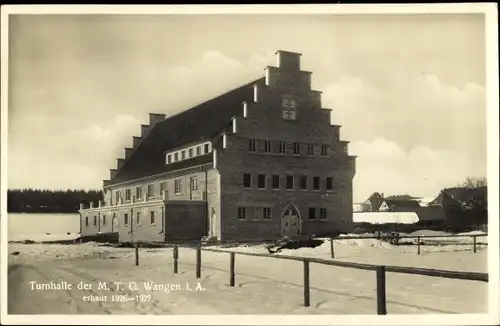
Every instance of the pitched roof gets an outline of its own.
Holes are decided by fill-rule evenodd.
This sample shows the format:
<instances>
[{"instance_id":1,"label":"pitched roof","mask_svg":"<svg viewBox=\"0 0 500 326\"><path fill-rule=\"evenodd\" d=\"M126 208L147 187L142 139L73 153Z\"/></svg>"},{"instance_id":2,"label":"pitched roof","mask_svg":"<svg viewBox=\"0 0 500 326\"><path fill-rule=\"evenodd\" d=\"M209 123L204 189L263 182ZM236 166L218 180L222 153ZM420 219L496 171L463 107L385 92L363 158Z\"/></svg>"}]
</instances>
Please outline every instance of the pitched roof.
<instances>
[{"instance_id":1,"label":"pitched roof","mask_svg":"<svg viewBox=\"0 0 500 326\"><path fill-rule=\"evenodd\" d=\"M262 85L266 79L262 77L237 88L155 124L151 130L141 142L116 175L109 183L110 185L134 179L195 165L200 162L211 163L212 155L206 155L171 164L165 164L164 152L196 142L206 140L211 140L226 129L232 118L243 115L242 102L253 102L253 84Z\"/></svg>"},{"instance_id":2,"label":"pitched roof","mask_svg":"<svg viewBox=\"0 0 500 326\"><path fill-rule=\"evenodd\" d=\"M487 200L487 186L472 188L461 188L463 187L447 188L442 191L452 198L461 203L469 202L473 198L481 198Z\"/></svg>"},{"instance_id":3,"label":"pitched roof","mask_svg":"<svg viewBox=\"0 0 500 326\"><path fill-rule=\"evenodd\" d=\"M416 208L420 207L420 204L415 200L404 200L400 199L396 200L386 199L385 201L388 206L392 208L392 207L403 208Z\"/></svg>"}]
</instances>

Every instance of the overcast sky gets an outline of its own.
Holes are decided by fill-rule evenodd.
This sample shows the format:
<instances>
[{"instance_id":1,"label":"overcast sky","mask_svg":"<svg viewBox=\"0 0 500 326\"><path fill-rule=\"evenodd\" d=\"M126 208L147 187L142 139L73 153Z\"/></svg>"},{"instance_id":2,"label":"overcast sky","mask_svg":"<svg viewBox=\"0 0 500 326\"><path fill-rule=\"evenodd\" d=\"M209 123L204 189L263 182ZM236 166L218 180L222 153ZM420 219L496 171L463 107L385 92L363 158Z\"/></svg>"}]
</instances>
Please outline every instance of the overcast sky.
<instances>
[{"instance_id":1,"label":"overcast sky","mask_svg":"<svg viewBox=\"0 0 500 326\"><path fill-rule=\"evenodd\" d=\"M302 52L302 69L312 71L313 88L323 91L323 107L332 109L332 123L343 125L340 138L350 141L350 153L357 156L357 174L354 180L354 201L363 201L373 192L431 197L445 187L454 186L468 176L486 176L485 36L483 15L160 15L156 16L24 15L10 16L9 83L9 188L100 188L126 147L132 145L132 136L140 135L140 124L148 122L148 112L173 114L261 75L266 65L276 63L274 52L279 49Z\"/></svg>"}]
</instances>

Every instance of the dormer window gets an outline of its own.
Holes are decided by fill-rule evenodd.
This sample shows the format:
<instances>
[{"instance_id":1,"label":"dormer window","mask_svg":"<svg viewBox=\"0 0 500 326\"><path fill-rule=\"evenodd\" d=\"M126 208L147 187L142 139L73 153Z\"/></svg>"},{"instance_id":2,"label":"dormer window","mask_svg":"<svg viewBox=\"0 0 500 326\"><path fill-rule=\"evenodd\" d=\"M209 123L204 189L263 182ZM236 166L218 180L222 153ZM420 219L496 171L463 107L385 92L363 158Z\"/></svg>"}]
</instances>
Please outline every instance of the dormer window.
<instances>
[{"instance_id":1,"label":"dormer window","mask_svg":"<svg viewBox=\"0 0 500 326\"><path fill-rule=\"evenodd\" d=\"M174 161L177 162L179 160L178 155L178 153L174 153Z\"/></svg>"},{"instance_id":2,"label":"dormer window","mask_svg":"<svg viewBox=\"0 0 500 326\"><path fill-rule=\"evenodd\" d=\"M186 157L186 151L184 150L182 151L181 152L181 160L184 160Z\"/></svg>"},{"instance_id":3,"label":"dormer window","mask_svg":"<svg viewBox=\"0 0 500 326\"><path fill-rule=\"evenodd\" d=\"M189 158L193 157L193 148L189 148L188 151Z\"/></svg>"},{"instance_id":4,"label":"dormer window","mask_svg":"<svg viewBox=\"0 0 500 326\"><path fill-rule=\"evenodd\" d=\"M196 155L201 155L201 146L197 146L196 149Z\"/></svg>"},{"instance_id":5,"label":"dormer window","mask_svg":"<svg viewBox=\"0 0 500 326\"><path fill-rule=\"evenodd\" d=\"M172 161L172 155L170 154L168 155L167 156L167 164L170 164Z\"/></svg>"},{"instance_id":6,"label":"dormer window","mask_svg":"<svg viewBox=\"0 0 500 326\"><path fill-rule=\"evenodd\" d=\"M204 152L205 154L209 153L209 144L205 144L204 147Z\"/></svg>"}]
</instances>

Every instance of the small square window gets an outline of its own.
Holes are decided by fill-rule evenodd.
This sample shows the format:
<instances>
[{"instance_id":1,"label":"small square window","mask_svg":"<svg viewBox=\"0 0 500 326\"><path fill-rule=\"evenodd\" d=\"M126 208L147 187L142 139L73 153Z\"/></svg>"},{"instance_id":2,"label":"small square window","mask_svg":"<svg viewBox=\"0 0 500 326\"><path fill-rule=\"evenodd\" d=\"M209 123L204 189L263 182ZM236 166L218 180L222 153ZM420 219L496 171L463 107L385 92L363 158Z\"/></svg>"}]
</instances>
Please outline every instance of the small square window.
<instances>
[{"instance_id":1,"label":"small square window","mask_svg":"<svg viewBox=\"0 0 500 326\"><path fill-rule=\"evenodd\" d=\"M284 154L286 153L286 143L284 141L280 141L279 146L279 153Z\"/></svg>"},{"instance_id":2,"label":"small square window","mask_svg":"<svg viewBox=\"0 0 500 326\"><path fill-rule=\"evenodd\" d=\"M258 176L258 188L261 189L265 189L266 187L266 176L261 174L259 175Z\"/></svg>"},{"instance_id":3,"label":"small square window","mask_svg":"<svg viewBox=\"0 0 500 326\"><path fill-rule=\"evenodd\" d=\"M326 189L329 190L333 190L333 181L332 177L327 177L326 180Z\"/></svg>"},{"instance_id":4,"label":"small square window","mask_svg":"<svg viewBox=\"0 0 500 326\"><path fill-rule=\"evenodd\" d=\"M249 151L251 152L255 152L256 150L256 141L253 139L249 139Z\"/></svg>"},{"instance_id":5,"label":"small square window","mask_svg":"<svg viewBox=\"0 0 500 326\"><path fill-rule=\"evenodd\" d=\"M271 152L271 141L269 140L265 140L264 143L264 151L267 152Z\"/></svg>"},{"instance_id":6,"label":"small square window","mask_svg":"<svg viewBox=\"0 0 500 326\"><path fill-rule=\"evenodd\" d=\"M308 144L308 155L314 155L314 144Z\"/></svg>"},{"instance_id":7,"label":"small square window","mask_svg":"<svg viewBox=\"0 0 500 326\"><path fill-rule=\"evenodd\" d=\"M243 187L247 188L251 188L252 184L251 183L251 174L249 174L245 173L244 175L243 173Z\"/></svg>"},{"instance_id":8,"label":"small square window","mask_svg":"<svg viewBox=\"0 0 500 326\"><path fill-rule=\"evenodd\" d=\"M316 219L316 209L314 207L310 207L309 210L309 219L312 220Z\"/></svg>"},{"instance_id":9,"label":"small square window","mask_svg":"<svg viewBox=\"0 0 500 326\"><path fill-rule=\"evenodd\" d=\"M313 180L313 189L316 190L320 190L320 177L314 177Z\"/></svg>"},{"instance_id":10,"label":"small square window","mask_svg":"<svg viewBox=\"0 0 500 326\"><path fill-rule=\"evenodd\" d=\"M301 176L300 179L300 189L305 190L307 189L307 176Z\"/></svg>"},{"instance_id":11,"label":"small square window","mask_svg":"<svg viewBox=\"0 0 500 326\"><path fill-rule=\"evenodd\" d=\"M273 189L280 189L280 176L278 175L273 175L272 178L272 185Z\"/></svg>"},{"instance_id":12,"label":"small square window","mask_svg":"<svg viewBox=\"0 0 500 326\"><path fill-rule=\"evenodd\" d=\"M263 220L270 220L272 216L271 215L271 209L272 208L267 207L263 208L263 217L262 215Z\"/></svg>"},{"instance_id":13,"label":"small square window","mask_svg":"<svg viewBox=\"0 0 500 326\"><path fill-rule=\"evenodd\" d=\"M238 210L238 219L243 220L241 219L246 219L246 209L243 207L239 207Z\"/></svg>"},{"instance_id":14,"label":"small square window","mask_svg":"<svg viewBox=\"0 0 500 326\"><path fill-rule=\"evenodd\" d=\"M286 185L287 189L294 189L294 177L289 175L286 178Z\"/></svg>"}]
</instances>

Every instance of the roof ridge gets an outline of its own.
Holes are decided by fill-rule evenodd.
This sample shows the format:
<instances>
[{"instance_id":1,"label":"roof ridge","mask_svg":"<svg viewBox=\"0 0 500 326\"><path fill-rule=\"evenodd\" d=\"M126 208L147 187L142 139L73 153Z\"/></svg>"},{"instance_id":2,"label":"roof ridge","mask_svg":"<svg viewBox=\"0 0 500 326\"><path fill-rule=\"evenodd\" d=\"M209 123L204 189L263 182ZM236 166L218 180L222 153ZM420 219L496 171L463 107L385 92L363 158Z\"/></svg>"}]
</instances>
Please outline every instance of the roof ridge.
<instances>
[{"instance_id":1,"label":"roof ridge","mask_svg":"<svg viewBox=\"0 0 500 326\"><path fill-rule=\"evenodd\" d=\"M227 94L240 89L245 86L247 86L250 84L257 82L265 77L266 76L260 76L262 77L251 79L251 80L244 83L240 84L236 87L231 88L231 89L221 93L209 99L194 105L190 106L189 108L172 115L168 116L167 117L167 118L157 123L158 124L160 124L172 118L182 114L205 104L216 99L224 96Z\"/></svg>"}]
</instances>

